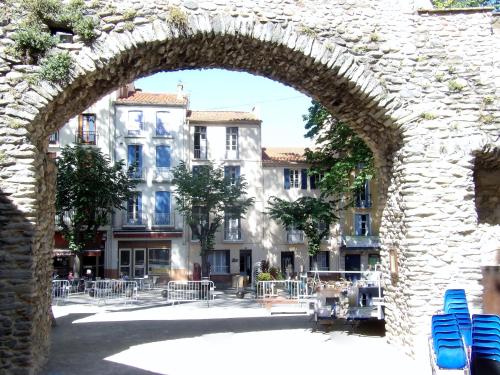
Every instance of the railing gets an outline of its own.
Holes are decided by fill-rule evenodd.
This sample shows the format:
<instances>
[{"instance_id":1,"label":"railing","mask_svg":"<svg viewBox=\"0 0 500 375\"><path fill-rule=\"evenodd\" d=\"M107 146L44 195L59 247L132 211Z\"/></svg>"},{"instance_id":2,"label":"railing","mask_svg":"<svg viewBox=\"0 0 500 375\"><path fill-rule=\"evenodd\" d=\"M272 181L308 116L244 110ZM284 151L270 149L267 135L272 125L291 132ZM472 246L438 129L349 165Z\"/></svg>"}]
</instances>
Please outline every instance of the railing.
<instances>
[{"instance_id":1,"label":"railing","mask_svg":"<svg viewBox=\"0 0 500 375\"><path fill-rule=\"evenodd\" d=\"M91 131L79 131L75 136L75 143L79 144L96 145L97 143L97 139L98 135L97 132Z\"/></svg>"},{"instance_id":2,"label":"railing","mask_svg":"<svg viewBox=\"0 0 500 375\"><path fill-rule=\"evenodd\" d=\"M258 281L256 285L256 298L261 300L281 298L298 300L308 298L310 294L307 285L307 279L299 280L284 280L262 281Z\"/></svg>"},{"instance_id":3,"label":"railing","mask_svg":"<svg viewBox=\"0 0 500 375\"><path fill-rule=\"evenodd\" d=\"M171 180L173 179L173 175L170 167L157 167L155 170L154 176L155 180Z\"/></svg>"},{"instance_id":4,"label":"railing","mask_svg":"<svg viewBox=\"0 0 500 375\"><path fill-rule=\"evenodd\" d=\"M65 302L68 298L71 291L71 286L69 281L67 280L53 280L52 283L52 303L57 305L60 302Z\"/></svg>"},{"instance_id":5,"label":"railing","mask_svg":"<svg viewBox=\"0 0 500 375\"><path fill-rule=\"evenodd\" d=\"M154 225L157 226L174 226L174 217L173 213L168 212L166 213L155 213L154 216Z\"/></svg>"},{"instance_id":6,"label":"railing","mask_svg":"<svg viewBox=\"0 0 500 375\"><path fill-rule=\"evenodd\" d=\"M127 135L130 136L141 136L143 132L143 130L141 129L131 129L127 130Z\"/></svg>"},{"instance_id":7,"label":"railing","mask_svg":"<svg viewBox=\"0 0 500 375\"><path fill-rule=\"evenodd\" d=\"M206 160L207 158L207 151L205 150L202 151L201 149L194 149L194 157L195 159L199 159Z\"/></svg>"},{"instance_id":8,"label":"railing","mask_svg":"<svg viewBox=\"0 0 500 375\"><path fill-rule=\"evenodd\" d=\"M181 302L206 301L208 307L210 302L210 301L214 299L214 294L213 292L215 288L213 281L207 280L202 280L200 281L171 281L168 283L166 293L168 302L172 303Z\"/></svg>"},{"instance_id":9,"label":"railing","mask_svg":"<svg viewBox=\"0 0 500 375\"><path fill-rule=\"evenodd\" d=\"M123 226L138 226L142 227L147 225L147 215L140 211L138 212L128 212L124 213L122 222Z\"/></svg>"},{"instance_id":10,"label":"railing","mask_svg":"<svg viewBox=\"0 0 500 375\"><path fill-rule=\"evenodd\" d=\"M241 229L237 228L234 228L230 229L224 229L224 240L227 241L240 241L242 240Z\"/></svg>"},{"instance_id":11,"label":"railing","mask_svg":"<svg viewBox=\"0 0 500 375\"><path fill-rule=\"evenodd\" d=\"M145 180L145 172L146 172L145 168L134 168L130 170L129 169L128 174L129 178L133 180Z\"/></svg>"},{"instance_id":12,"label":"railing","mask_svg":"<svg viewBox=\"0 0 500 375\"><path fill-rule=\"evenodd\" d=\"M364 198L366 199L362 199L358 196L356 197L355 202L355 207L358 208L371 208L372 206L371 195L369 194Z\"/></svg>"},{"instance_id":13,"label":"railing","mask_svg":"<svg viewBox=\"0 0 500 375\"><path fill-rule=\"evenodd\" d=\"M342 236L342 245L348 248L351 247L358 247L365 248L376 247L380 247L380 240L379 236Z\"/></svg>"},{"instance_id":14,"label":"railing","mask_svg":"<svg viewBox=\"0 0 500 375\"><path fill-rule=\"evenodd\" d=\"M98 303L107 303L110 301L116 302L121 301L125 304L129 302L136 301L137 299L138 286L136 281L114 280L100 280L92 283L92 285L88 293L91 298Z\"/></svg>"},{"instance_id":15,"label":"railing","mask_svg":"<svg viewBox=\"0 0 500 375\"><path fill-rule=\"evenodd\" d=\"M297 230L288 230L287 233L287 239L288 243L303 243L304 241L304 235L303 231Z\"/></svg>"}]
</instances>

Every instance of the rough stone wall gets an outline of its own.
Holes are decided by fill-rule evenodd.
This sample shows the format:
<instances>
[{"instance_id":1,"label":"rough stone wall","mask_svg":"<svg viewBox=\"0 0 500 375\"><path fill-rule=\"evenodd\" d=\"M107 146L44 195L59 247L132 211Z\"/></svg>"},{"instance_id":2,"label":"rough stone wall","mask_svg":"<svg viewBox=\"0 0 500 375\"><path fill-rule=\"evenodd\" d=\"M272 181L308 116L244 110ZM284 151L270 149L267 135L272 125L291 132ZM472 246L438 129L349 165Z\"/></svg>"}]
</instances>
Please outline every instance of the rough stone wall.
<instances>
[{"instance_id":1,"label":"rough stone wall","mask_svg":"<svg viewBox=\"0 0 500 375\"><path fill-rule=\"evenodd\" d=\"M476 153L488 147L498 149L500 74L495 51L500 50L497 26L489 11L417 12L413 3L394 0L287 0L248 1L220 0L214 1L99 1L89 12L99 19L101 33L97 41L87 47L81 43L61 44L58 48L70 51L75 63L70 82L63 86L47 83L32 84L24 77L39 68L25 65L7 51L21 18L16 13L19 2L14 1L0 17L0 287L1 302L0 333L0 367L2 372L33 373L42 362L48 346L49 269L53 222L53 170L46 158L47 136L70 118L113 89L136 78L163 70L217 67L254 73L288 84L318 100L334 114L351 125L373 150L380 173L382 221L383 264L388 272L388 250L396 250L400 271L393 278L386 271L387 333L389 341L405 346L412 355L425 349L424 337L427 332L429 315L440 307L442 292L448 287L466 287L474 307L481 308L481 265L495 263L494 252L499 225L478 225L474 196L473 172ZM172 6L188 15L188 23L180 30L169 22Z\"/></svg>"}]
</instances>

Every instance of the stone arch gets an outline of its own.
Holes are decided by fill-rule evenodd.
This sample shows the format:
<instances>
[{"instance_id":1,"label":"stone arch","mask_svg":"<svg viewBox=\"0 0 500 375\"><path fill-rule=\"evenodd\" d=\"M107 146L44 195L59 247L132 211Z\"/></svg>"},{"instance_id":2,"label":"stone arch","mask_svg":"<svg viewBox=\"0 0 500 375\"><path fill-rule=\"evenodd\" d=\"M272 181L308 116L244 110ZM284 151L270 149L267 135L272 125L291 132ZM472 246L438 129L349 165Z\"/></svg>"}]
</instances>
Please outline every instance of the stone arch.
<instances>
[{"instance_id":1,"label":"stone arch","mask_svg":"<svg viewBox=\"0 0 500 375\"><path fill-rule=\"evenodd\" d=\"M186 28L172 27L168 20L169 1L146 6L149 16L138 21L132 32L121 29L110 19L123 16L115 9L100 17L108 29L90 46L72 45L75 64L70 82L63 86L48 84L32 85L22 79L21 71L30 72L32 68L20 66L18 60L2 58L0 68L6 75L0 86L4 93L0 103L0 131L1 147L0 202L2 209L0 235L2 267L20 268L0 280L13 304L21 309L21 324L13 325L18 310L12 309L3 315L8 331L5 337L14 348L2 367L9 369L22 368L28 374L42 362L47 350L48 310L50 306L47 294L49 283L47 269L53 224L53 166L45 154L48 134L70 118L113 89L136 78L163 70L217 67L254 73L288 84L318 100L331 112L351 125L373 150L382 177L383 218L381 231L385 269L389 269L388 250L397 250L399 274L387 280L387 332L390 340L404 345L409 352L414 352L415 337L421 335L429 313L439 306L439 297L429 295L434 286L443 287L450 284L441 271L426 272L420 264L429 262L433 268L440 268L448 247L457 250L459 256L468 254L458 242L463 238L468 245L474 241L469 228L452 228L456 221L438 217L447 207L440 206L437 214L419 206L430 205L435 197L428 197L429 182L452 189L453 182L443 182L433 174L436 153L447 163L455 163L453 151L439 148L434 136L446 131L426 112L433 100L447 107L446 100L429 96L418 97L411 93L416 84L410 68L418 70L419 55L411 32L431 26L439 28L440 23L426 14L417 17L411 5L394 5L399 2L373 0L355 10L343 1L336 4L347 16L328 29L319 18L322 14L335 21L334 10L316 0L303 0L309 6L302 17L286 16L286 22L275 22L275 15L262 18L258 15L268 10L261 4L249 14L233 16L227 8L201 9L192 1L183 9L189 14ZM399 31L382 50L396 55L385 60L356 45L360 32L351 28L348 36L339 29L350 22L360 29L372 20L376 23L386 22L392 25L407 21L404 28L387 28L388 33ZM479 294L475 284L478 272L467 265L460 264L454 268L454 282L468 281L460 272L465 269L472 274L474 293ZM451 16L446 23L453 26L464 23L463 18ZM464 177L460 182L460 194L468 189L471 181ZM458 239L449 240L446 230L435 228L437 221ZM394 9L390 16L382 16L385 5ZM304 28L309 23L320 31L313 34ZM475 21L483 27L487 24L480 14ZM461 209L460 196L456 198L453 209ZM395 51L404 50L406 63ZM439 276L427 286L431 274ZM447 126L451 121L444 114L443 123ZM427 232L438 233L435 238L428 238ZM489 132L494 133L498 128L494 123ZM468 134L464 131L457 136L464 139ZM366 10L365 17L359 17L360 10ZM475 99L479 93L466 94ZM5 38L0 38L0 45L5 45ZM430 222L427 218L433 215L437 217Z\"/></svg>"}]
</instances>

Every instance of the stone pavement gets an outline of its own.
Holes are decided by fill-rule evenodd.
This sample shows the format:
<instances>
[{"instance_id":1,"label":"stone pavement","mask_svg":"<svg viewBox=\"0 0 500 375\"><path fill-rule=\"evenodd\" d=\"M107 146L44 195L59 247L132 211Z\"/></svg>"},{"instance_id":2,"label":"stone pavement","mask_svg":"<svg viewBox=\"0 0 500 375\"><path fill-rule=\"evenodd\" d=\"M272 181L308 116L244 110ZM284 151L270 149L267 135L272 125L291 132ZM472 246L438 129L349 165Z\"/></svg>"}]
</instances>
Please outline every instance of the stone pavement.
<instances>
[{"instance_id":1,"label":"stone pavement","mask_svg":"<svg viewBox=\"0 0 500 375\"><path fill-rule=\"evenodd\" d=\"M189 375L200 373L224 375L229 374L282 373L287 374L314 373L385 374L422 374L429 373L425 367L418 364L385 342L383 325L377 322L373 324L364 323L356 328L339 321L328 329L314 329L315 325L307 315L273 315L251 299L238 300L225 295L208 307L204 304L195 303L167 306L163 303L149 306L114 306L66 305L53 307L58 326L52 330L50 359L42 375L131 374L150 374Z\"/></svg>"}]
</instances>

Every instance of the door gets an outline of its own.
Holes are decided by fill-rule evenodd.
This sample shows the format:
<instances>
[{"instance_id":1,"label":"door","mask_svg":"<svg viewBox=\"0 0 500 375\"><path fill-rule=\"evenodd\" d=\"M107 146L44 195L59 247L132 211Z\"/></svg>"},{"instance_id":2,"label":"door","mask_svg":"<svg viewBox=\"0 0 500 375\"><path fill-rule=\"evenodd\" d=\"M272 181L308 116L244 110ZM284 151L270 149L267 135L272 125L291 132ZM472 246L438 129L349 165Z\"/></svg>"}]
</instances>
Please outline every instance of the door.
<instances>
[{"instance_id":1,"label":"door","mask_svg":"<svg viewBox=\"0 0 500 375\"><path fill-rule=\"evenodd\" d=\"M240 250L240 275L247 276L249 277L249 282L251 282L252 266L252 261L251 250Z\"/></svg>"},{"instance_id":2,"label":"door","mask_svg":"<svg viewBox=\"0 0 500 375\"><path fill-rule=\"evenodd\" d=\"M145 249L134 249L134 278L143 278L145 274L146 256L146 254Z\"/></svg>"},{"instance_id":3,"label":"door","mask_svg":"<svg viewBox=\"0 0 500 375\"><path fill-rule=\"evenodd\" d=\"M119 264L119 268L120 276L121 278L126 277L131 277L131 249L120 249Z\"/></svg>"},{"instance_id":4,"label":"door","mask_svg":"<svg viewBox=\"0 0 500 375\"><path fill-rule=\"evenodd\" d=\"M288 251L286 252L281 252L281 269L282 273L286 275L287 277L291 277L293 275L294 271L294 252L290 252Z\"/></svg>"},{"instance_id":5,"label":"door","mask_svg":"<svg viewBox=\"0 0 500 375\"><path fill-rule=\"evenodd\" d=\"M360 271L361 267L361 258L359 254L350 254L345 256L345 270L348 271ZM352 274L346 273L346 278L350 280L359 280L360 278L360 274Z\"/></svg>"}]
</instances>

